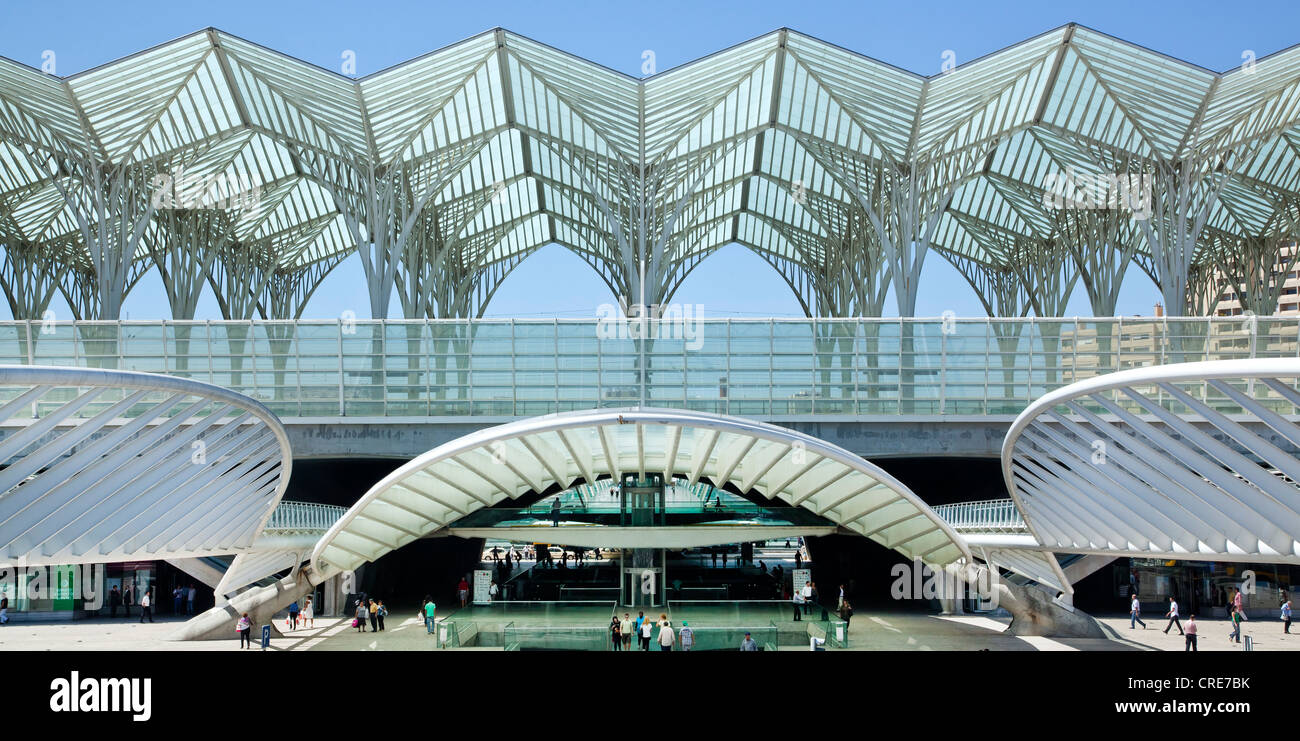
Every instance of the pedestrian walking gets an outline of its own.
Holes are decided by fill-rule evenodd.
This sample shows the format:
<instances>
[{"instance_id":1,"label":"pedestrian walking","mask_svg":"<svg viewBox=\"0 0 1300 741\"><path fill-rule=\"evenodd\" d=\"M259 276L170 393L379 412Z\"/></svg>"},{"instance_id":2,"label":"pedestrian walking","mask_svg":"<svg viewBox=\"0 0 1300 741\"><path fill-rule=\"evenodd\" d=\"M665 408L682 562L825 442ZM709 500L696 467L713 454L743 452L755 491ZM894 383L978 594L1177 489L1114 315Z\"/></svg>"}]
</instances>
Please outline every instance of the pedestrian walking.
<instances>
[{"instance_id":1,"label":"pedestrian walking","mask_svg":"<svg viewBox=\"0 0 1300 741\"><path fill-rule=\"evenodd\" d=\"M311 595L307 595L305 599L301 619L304 627L314 627L314 614L313 599Z\"/></svg>"},{"instance_id":2,"label":"pedestrian walking","mask_svg":"<svg viewBox=\"0 0 1300 741\"><path fill-rule=\"evenodd\" d=\"M197 595L197 588L192 584L190 584L186 592L186 614L191 617L194 613L195 604Z\"/></svg>"},{"instance_id":3,"label":"pedestrian walking","mask_svg":"<svg viewBox=\"0 0 1300 741\"><path fill-rule=\"evenodd\" d=\"M1281 607L1281 617L1284 627L1284 634L1289 634L1292 617L1292 606L1290 600L1286 600Z\"/></svg>"},{"instance_id":4,"label":"pedestrian walking","mask_svg":"<svg viewBox=\"0 0 1300 741\"><path fill-rule=\"evenodd\" d=\"M612 651L620 651L623 645L621 631L621 622L617 615L612 615L611 622L609 628L612 647Z\"/></svg>"},{"instance_id":5,"label":"pedestrian walking","mask_svg":"<svg viewBox=\"0 0 1300 741\"><path fill-rule=\"evenodd\" d=\"M147 589L140 601L141 612L140 623L147 621L153 624L152 611L152 606L151 589Z\"/></svg>"},{"instance_id":6,"label":"pedestrian walking","mask_svg":"<svg viewBox=\"0 0 1300 741\"><path fill-rule=\"evenodd\" d=\"M683 625L679 633L682 649L684 651L691 651L694 644L694 633L688 622L683 621Z\"/></svg>"},{"instance_id":7,"label":"pedestrian walking","mask_svg":"<svg viewBox=\"0 0 1300 741\"><path fill-rule=\"evenodd\" d=\"M369 600L368 607L368 612L371 628L371 632L378 632L378 606L375 600L373 598Z\"/></svg>"},{"instance_id":8,"label":"pedestrian walking","mask_svg":"<svg viewBox=\"0 0 1300 741\"><path fill-rule=\"evenodd\" d=\"M845 624L846 633L850 623L853 612L851 605L848 600L842 600L838 614L840 618Z\"/></svg>"},{"instance_id":9,"label":"pedestrian walking","mask_svg":"<svg viewBox=\"0 0 1300 741\"><path fill-rule=\"evenodd\" d=\"M296 629L300 612L300 608L299 604L296 600L288 607L288 617L286 621L286 627L291 630Z\"/></svg>"},{"instance_id":10,"label":"pedestrian walking","mask_svg":"<svg viewBox=\"0 0 1300 741\"><path fill-rule=\"evenodd\" d=\"M235 629L239 634L240 638L240 649L251 648L251 620L245 611L237 622Z\"/></svg>"},{"instance_id":11,"label":"pedestrian walking","mask_svg":"<svg viewBox=\"0 0 1300 741\"><path fill-rule=\"evenodd\" d=\"M460 602L460 606L462 609L466 607L468 601L469 591L469 584L466 578L462 577L457 587L457 591Z\"/></svg>"},{"instance_id":12,"label":"pedestrian walking","mask_svg":"<svg viewBox=\"0 0 1300 741\"><path fill-rule=\"evenodd\" d=\"M125 585L123 593L123 599L124 613L125 617L130 617L130 607L133 603L133 593L130 585Z\"/></svg>"},{"instance_id":13,"label":"pedestrian walking","mask_svg":"<svg viewBox=\"0 0 1300 741\"><path fill-rule=\"evenodd\" d=\"M1197 652L1197 627L1194 614L1189 614L1188 621L1184 632L1185 640L1185 651Z\"/></svg>"},{"instance_id":14,"label":"pedestrian walking","mask_svg":"<svg viewBox=\"0 0 1300 741\"><path fill-rule=\"evenodd\" d=\"M1140 603L1136 593L1131 594L1130 611L1130 618L1131 616L1130 628L1135 630L1136 624L1141 624L1145 630L1147 625L1140 619Z\"/></svg>"},{"instance_id":15,"label":"pedestrian walking","mask_svg":"<svg viewBox=\"0 0 1300 741\"><path fill-rule=\"evenodd\" d=\"M365 633L365 625L368 615L367 607L359 598L355 604L355 612L354 625L360 633Z\"/></svg>"},{"instance_id":16,"label":"pedestrian walking","mask_svg":"<svg viewBox=\"0 0 1300 741\"><path fill-rule=\"evenodd\" d=\"M378 621L378 631L385 631L385 623L384 619L388 615L388 611L382 600L379 600L377 613Z\"/></svg>"},{"instance_id":17,"label":"pedestrian walking","mask_svg":"<svg viewBox=\"0 0 1300 741\"><path fill-rule=\"evenodd\" d=\"M492 581L489 588L489 601L496 601L498 597L499 593L499 589L497 583L494 581Z\"/></svg>"},{"instance_id":18,"label":"pedestrian walking","mask_svg":"<svg viewBox=\"0 0 1300 741\"><path fill-rule=\"evenodd\" d=\"M740 651L756 651L758 650L756 642L753 639L750 632L746 632L741 644Z\"/></svg>"},{"instance_id":19,"label":"pedestrian walking","mask_svg":"<svg viewBox=\"0 0 1300 741\"><path fill-rule=\"evenodd\" d=\"M436 609L436 605L431 599L426 598L423 608L423 614L426 625L427 633L431 635L434 634L435 617Z\"/></svg>"},{"instance_id":20,"label":"pedestrian walking","mask_svg":"<svg viewBox=\"0 0 1300 741\"><path fill-rule=\"evenodd\" d=\"M1185 634L1183 628L1179 621L1178 604L1173 596L1169 596L1169 603L1170 607L1165 616L1169 618L1169 622L1163 632L1167 635L1171 627L1177 626L1181 635Z\"/></svg>"},{"instance_id":21,"label":"pedestrian walking","mask_svg":"<svg viewBox=\"0 0 1300 741\"><path fill-rule=\"evenodd\" d=\"M642 651L648 651L650 646L651 640L653 636L653 621L647 619L642 621L640 629L641 645L640 647Z\"/></svg>"},{"instance_id":22,"label":"pedestrian walking","mask_svg":"<svg viewBox=\"0 0 1300 741\"><path fill-rule=\"evenodd\" d=\"M173 614L180 615L183 609L184 597L184 589L178 585L173 590Z\"/></svg>"},{"instance_id":23,"label":"pedestrian walking","mask_svg":"<svg viewBox=\"0 0 1300 741\"><path fill-rule=\"evenodd\" d=\"M631 641L636 629L635 624L630 616L626 611L620 623L620 636L622 644L622 651L631 651Z\"/></svg>"},{"instance_id":24,"label":"pedestrian walking","mask_svg":"<svg viewBox=\"0 0 1300 741\"><path fill-rule=\"evenodd\" d=\"M676 641L676 634L670 623L666 619L661 622L658 638L658 642L662 651L672 651Z\"/></svg>"},{"instance_id":25,"label":"pedestrian walking","mask_svg":"<svg viewBox=\"0 0 1300 741\"><path fill-rule=\"evenodd\" d=\"M1230 642L1240 643L1241 623L1246 620L1245 615L1234 605L1232 609L1231 617L1231 621L1233 629L1229 636Z\"/></svg>"},{"instance_id":26,"label":"pedestrian walking","mask_svg":"<svg viewBox=\"0 0 1300 741\"><path fill-rule=\"evenodd\" d=\"M1244 620L1245 619L1243 594L1239 588L1236 588L1233 600L1233 605L1236 611L1242 614Z\"/></svg>"},{"instance_id":27,"label":"pedestrian walking","mask_svg":"<svg viewBox=\"0 0 1300 741\"><path fill-rule=\"evenodd\" d=\"M802 588L800 593L804 610L804 614L810 614L814 597L814 590L812 582L808 581Z\"/></svg>"},{"instance_id":28,"label":"pedestrian walking","mask_svg":"<svg viewBox=\"0 0 1300 741\"><path fill-rule=\"evenodd\" d=\"M119 590L118 586L114 585L111 590L109 595L110 617L115 619L117 610L122 604L122 594Z\"/></svg>"},{"instance_id":29,"label":"pedestrian walking","mask_svg":"<svg viewBox=\"0 0 1300 741\"><path fill-rule=\"evenodd\" d=\"M794 621L801 621L801 617L804 609L804 597L802 591L800 591L795 593L793 597L794 613Z\"/></svg>"}]
</instances>

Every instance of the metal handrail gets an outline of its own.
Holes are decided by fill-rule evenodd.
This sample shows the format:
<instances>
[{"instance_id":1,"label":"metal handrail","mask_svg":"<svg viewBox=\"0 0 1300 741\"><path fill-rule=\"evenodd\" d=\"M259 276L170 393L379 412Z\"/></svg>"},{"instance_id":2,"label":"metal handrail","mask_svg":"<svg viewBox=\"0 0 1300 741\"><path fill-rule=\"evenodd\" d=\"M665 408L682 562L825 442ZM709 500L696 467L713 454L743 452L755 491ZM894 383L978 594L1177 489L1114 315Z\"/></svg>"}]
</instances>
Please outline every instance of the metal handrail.
<instances>
[{"instance_id":1,"label":"metal handrail","mask_svg":"<svg viewBox=\"0 0 1300 741\"><path fill-rule=\"evenodd\" d=\"M324 504L292 501L282 501L272 514L263 530L294 531L327 531L348 509L344 507Z\"/></svg>"},{"instance_id":2,"label":"metal handrail","mask_svg":"<svg viewBox=\"0 0 1300 741\"><path fill-rule=\"evenodd\" d=\"M1011 498L1005 499L983 500L938 505L931 507L937 515L958 531L1005 532L1027 532L1027 527L1023 517Z\"/></svg>"}]
</instances>

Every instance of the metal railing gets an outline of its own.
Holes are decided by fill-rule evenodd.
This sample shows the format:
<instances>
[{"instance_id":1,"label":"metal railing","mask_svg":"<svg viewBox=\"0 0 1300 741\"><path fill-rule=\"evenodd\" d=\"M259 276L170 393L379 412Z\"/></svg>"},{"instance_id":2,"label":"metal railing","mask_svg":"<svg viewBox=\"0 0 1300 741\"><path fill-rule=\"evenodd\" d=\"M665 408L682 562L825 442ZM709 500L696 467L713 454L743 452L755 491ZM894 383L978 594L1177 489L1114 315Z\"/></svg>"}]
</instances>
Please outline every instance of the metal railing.
<instances>
[{"instance_id":1,"label":"metal railing","mask_svg":"<svg viewBox=\"0 0 1300 741\"><path fill-rule=\"evenodd\" d=\"M1012 499L985 500L937 505L932 507L936 514L957 531L998 533L1009 532L1027 532L1027 527L1023 518Z\"/></svg>"},{"instance_id":2,"label":"metal railing","mask_svg":"<svg viewBox=\"0 0 1300 741\"><path fill-rule=\"evenodd\" d=\"M348 509L344 507L322 504L282 500L273 512L264 529L278 531L327 531Z\"/></svg>"},{"instance_id":3,"label":"metal railing","mask_svg":"<svg viewBox=\"0 0 1300 741\"><path fill-rule=\"evenodd\" d=\"M755 417L810 416L1015 415L1044 393L1083 379L1127 368L1179 362L1259 357L1298 357L1300 317L1127 318L1089 319L700 319L680 328L667 321L650 322L650 339L611 330L601 320L401 320L0 322L0 363L116 368L162 373L208 381L260 400L281 417L521 417L598 407L659 406Z\"/></svg>"}]
</instances>

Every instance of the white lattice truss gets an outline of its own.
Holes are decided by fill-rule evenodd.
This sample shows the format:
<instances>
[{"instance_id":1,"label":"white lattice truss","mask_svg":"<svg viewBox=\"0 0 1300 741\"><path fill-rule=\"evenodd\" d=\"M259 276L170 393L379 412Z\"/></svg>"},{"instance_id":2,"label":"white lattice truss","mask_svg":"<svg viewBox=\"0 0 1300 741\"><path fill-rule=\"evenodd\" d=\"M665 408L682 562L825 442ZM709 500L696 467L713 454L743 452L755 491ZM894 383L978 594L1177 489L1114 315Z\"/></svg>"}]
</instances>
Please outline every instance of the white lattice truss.
<instances>
[{"instance_id":1,"label":"white lattice truss","mask_svg":"<svg viewBox=\"0 0 1300 741\"><path fill-rule=\"evenodd\" d=\"M317 543L310 562L316 581L368 562L417 539L436 533L470 512L557 485L564 489L579 481L594 482L606 476L619 479L624 472L655 473L683 478L690 484L703 480L809 509L845 529L937 567L971 557L963 540L908 488L876 466L839 447L792 430L739 418L687 411L633 408L574 412L527 419L482 430L440 446L410 461L376 484Z\"/></svg>"},{"instance_id":2,"label":"white lattice truss","mask_svg":"<svg viewBox=\"0 0 1300 741\"><path fill-rule=\"evenodd\" d=\"M1011 427L1001 451L1005 481L1036 542L1018 545L1033 550L1220 561L1300 563L1300 424L1299 359L1214 361L1130 369L1083 381L1045 395L1022 413Z\"/></svg>"},{"instance_id":3,"label":"white lattice truss","mask_svg":"<svg viewBox=\"0 0 1300 741\"><path fill-rule=\"evenodd\" d=\"M1135 262L1160 285L1171 314L1213 309L1206 278L1217 268L1257 314L1276 304L1279 246L1295 237L1300 181L1300 47L1217 74L1071 23L932 77L914 74L785 29L644 79L629 77L498 28L361 79L347 78L210 28L85 72L61 78L0 58L0 279L16 318L38 318L61 291L79 318L118 319L123 299L146 271L159 271L176 319L192 318L200 291L209 283L226 318L296 318L324 276L348 254L359 253L375 317L385 317L394 291L407 318L479 316L506 275L535 249L554 242L576 252L630 305L668 302L694 266L723 245L739 242L779 271L810 316L878 315L892 286L901 316L913 314L922 265L931 248L953 261L995 313L1057 314L1076 283L1085 286L1096 315L1111 315L1126 269Z\"/></svg>"},{"instance_id":4,"label":"white lattice truss","mask_svg":"<svg viewBox=\"0 0 1300 741\"><path fill-rule=\"evenodd\" d=\"M0 366L0 547L0 563L69 564L194 557L249 552L281 498L291 473L289 441L278 419L255 400L206 383L169 376L114 370Z\"/></svg>"}]
</instances>

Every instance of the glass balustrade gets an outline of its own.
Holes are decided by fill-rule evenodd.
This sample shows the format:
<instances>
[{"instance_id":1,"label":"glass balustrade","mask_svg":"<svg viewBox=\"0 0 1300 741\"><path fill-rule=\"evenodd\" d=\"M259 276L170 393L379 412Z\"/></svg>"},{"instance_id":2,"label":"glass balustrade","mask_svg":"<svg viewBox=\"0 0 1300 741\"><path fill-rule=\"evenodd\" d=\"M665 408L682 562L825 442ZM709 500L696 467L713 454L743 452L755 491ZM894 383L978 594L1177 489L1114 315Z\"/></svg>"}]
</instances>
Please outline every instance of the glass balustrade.
<instances>
[{"instance_id":1,"label":"glass balustrade","mask_svg":"<svg viewBox=\"0 0 1300 741\"><path fill-rule=\"evenodd\" d=\"M1178 362L1258 357L1297 357L1300 317L1142 318L1097 319L698 319L686 330L650 321L649 339L605 328L599 320L525 320L243 321L0 322L0 363L112 368L163 373L210 382L256 398L283 418L387 417L417 418L476 417L511 418L602 407L659 406L755 417L881 417L915 415L1013 415L1046 392L1080 380L1123 369ZM1233 411L1232 400L1204 383L1185 390L1219 410ZM82 411L92 415L114 400L106 398ZM1179 400L1164 396L1160 403L1181 412ZM1295 413L1291 403L1278 399L1278 410ZM1268 397L1262 383L1244 390Z\"/></svg>"}]
</instances>

